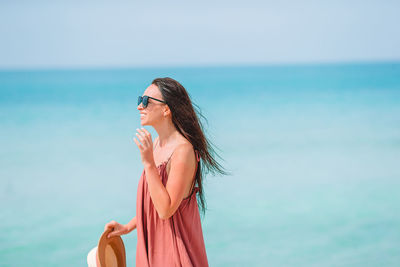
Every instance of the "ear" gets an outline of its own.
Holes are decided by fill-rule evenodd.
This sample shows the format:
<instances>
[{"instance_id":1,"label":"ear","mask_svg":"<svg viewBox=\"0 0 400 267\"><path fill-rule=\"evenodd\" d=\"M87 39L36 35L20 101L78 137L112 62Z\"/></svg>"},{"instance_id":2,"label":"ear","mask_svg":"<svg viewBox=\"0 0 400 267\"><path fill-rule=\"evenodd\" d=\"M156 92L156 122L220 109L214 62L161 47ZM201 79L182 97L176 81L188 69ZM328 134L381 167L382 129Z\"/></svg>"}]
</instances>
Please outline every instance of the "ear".
<instances>
[{"instance_id":1,"label":"ear","mask_svg":"<svg viewBox=\"0 0 400 267\"><path fill-rule=\"evenodd\" d=\"M165 107L163 113L164 117L166 117L170 115L171 113L171 111L168 105L165 105Z\"/></svg>"}]
</instances>

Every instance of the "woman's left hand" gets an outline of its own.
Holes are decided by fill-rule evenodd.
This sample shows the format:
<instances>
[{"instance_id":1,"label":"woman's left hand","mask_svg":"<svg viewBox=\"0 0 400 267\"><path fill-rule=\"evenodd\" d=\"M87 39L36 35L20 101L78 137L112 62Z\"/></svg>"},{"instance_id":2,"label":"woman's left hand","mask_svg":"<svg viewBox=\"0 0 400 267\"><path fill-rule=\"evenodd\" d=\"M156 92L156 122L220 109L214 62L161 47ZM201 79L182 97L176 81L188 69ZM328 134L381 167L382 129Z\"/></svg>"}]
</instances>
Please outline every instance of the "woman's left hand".
<instances>
[{"instance_id":1,"label":"woman's left hand","mask_svg":"<svg viewBox=\"0 0 400 267\"><path fill-rule=\"evenodd\" d=\"M140 151L143 165L155 165L153 153L153 144L151 135L146 129L142 128L141 129L137 129L138 133L136 133L137 138L141 141L140 142L134 138L134 141L137 145Z\"/></svg>"}]
</instances>

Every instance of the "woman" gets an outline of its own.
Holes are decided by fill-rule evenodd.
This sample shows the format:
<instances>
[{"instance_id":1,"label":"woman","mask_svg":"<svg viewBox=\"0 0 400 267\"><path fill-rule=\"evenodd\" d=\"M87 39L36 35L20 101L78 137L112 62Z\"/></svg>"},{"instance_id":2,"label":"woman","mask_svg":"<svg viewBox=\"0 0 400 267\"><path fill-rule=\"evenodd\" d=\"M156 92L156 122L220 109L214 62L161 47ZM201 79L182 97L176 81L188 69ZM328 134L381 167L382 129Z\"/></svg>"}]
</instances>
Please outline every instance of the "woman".
<instances>
[{"instance_id":1,"label":"woman","mask_svg":"<svg viewBox=\"0 0 400 267\"><path fill-rule=\"evenodd\" d=\"M197 192L201 210L204 215L205 207L202 179L203 168L214 173L227 174L220 165L213 157L214 152L209 141L205 137L201 125L188 94L184 87L178 82L170 78L156 78L139 99L137 108L140 113L141 126L148 125L154 127L158 135L153 144L151 134L144 128L138 129L134 141L139 149L144 169L138 186L136 216L126 226L113 221L105 225L105 229L113 229L109 237L126 234L137 228L138 235L136 257L136 266L209 266L204 243L196 194Z\"/></svg>"}]
</instances>

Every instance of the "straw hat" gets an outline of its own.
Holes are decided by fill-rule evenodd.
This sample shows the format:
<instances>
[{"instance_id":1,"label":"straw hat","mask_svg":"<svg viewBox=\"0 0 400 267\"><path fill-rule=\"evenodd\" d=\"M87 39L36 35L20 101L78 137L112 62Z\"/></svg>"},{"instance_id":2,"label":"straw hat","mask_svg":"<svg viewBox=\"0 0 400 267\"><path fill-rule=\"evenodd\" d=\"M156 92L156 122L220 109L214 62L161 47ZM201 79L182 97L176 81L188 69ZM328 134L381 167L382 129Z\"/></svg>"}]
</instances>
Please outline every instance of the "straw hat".
<instances>
[{"instance_id":1,"label":"straw hat","mask_svg":"<svg viewBox=\"0 0 400 267\"><path fill-rule=\"evenodd\" d=\"M126 267L126 257L124 244L122 238L119 236L114 236L108 239L107 236L113 229L106 229L101 236L98 243L96 257L96 265L99 267Z\"/></svg>"}]
</instances>

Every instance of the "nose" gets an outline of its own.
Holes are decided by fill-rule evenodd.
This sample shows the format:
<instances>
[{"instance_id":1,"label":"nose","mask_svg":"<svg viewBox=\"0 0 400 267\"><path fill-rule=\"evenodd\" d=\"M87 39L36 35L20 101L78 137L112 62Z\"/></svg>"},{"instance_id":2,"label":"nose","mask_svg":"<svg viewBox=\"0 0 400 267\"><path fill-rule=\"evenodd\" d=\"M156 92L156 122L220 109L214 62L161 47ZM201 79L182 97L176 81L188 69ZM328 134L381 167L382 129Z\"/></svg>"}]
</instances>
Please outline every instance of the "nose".
<instances>
[{"instance_id":1,"label":"nose","mask_svg":"<svg viewBox=\"0 0 400 267\"><path fill-rule=\"evenodd\" d=\"M137 108L139 111L144 109L142 103L140 103L137 107Z\"/></svg>"}]
</instances>

